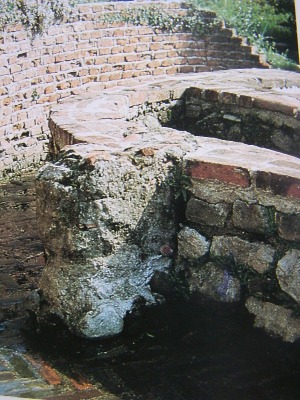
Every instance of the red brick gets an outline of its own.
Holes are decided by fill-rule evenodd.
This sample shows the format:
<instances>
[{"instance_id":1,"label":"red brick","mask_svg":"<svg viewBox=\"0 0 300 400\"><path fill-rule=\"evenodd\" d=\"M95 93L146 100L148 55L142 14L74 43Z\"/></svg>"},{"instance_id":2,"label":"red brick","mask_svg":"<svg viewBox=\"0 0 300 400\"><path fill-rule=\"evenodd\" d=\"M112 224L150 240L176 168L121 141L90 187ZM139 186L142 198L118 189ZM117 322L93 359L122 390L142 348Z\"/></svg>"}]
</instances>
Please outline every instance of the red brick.
<instances>
[{"instance_id":1,"label":"red brick","mask_svg":"<svg viewBox=\"0 0 300 400\"><path fill-rule=\"evenodd\" d=\"M161 61L157 60L153 60L153 61L148 62L147 67L152 68L156 68L160 66L161 66Z\"/></svg>"},{"instance_id":2,"label":"red brick","mask_svg":"<svg viewBox=\"0 0 300 400\"><path fill-rule=\"evenodd\" d=\"M90 68L89 70L89 74L92 75L96 75L100 73L101 67L96 68L94 67L95 68Z\"/></svg>"},{"instance_id":3,"label":"red brick","mask_svg":"<svg viewBox=\"0 0 300 400\"><path fill-rule=\"evenodd\" d=\"M161 63L161 66L165 67L172 66L174 64L172 59L165 59L167 60L163 60Z\"/></svg>"},{"instance_id":4,"label":"red brick","mask_svg":"<svg viewBox=\"0 0 300 400\"><path fill-rule=\"evenodd\" d=\"M167 53L167 57L175 58L179 56L179 52L175 50L172 50Z\"/></svg>"},{"instance_id":5,"label":"red brick","mask_svg":"<svg viewBox=\"0 0 300 400\"><path fill-rule=\"evenodd\" d=\"M277 174L275 173L262 171L258 171L256 175L256 185L258 189L270 191L275 195L279 195L283 196L292 197L300 199L300 179L298 178L282 175Z\"/></svg>"},{"instance_id":6,"label":"red brick","mask_svg":"<svg viewBox=\"0 0 300 400\"><path fill-rule=\"evenodd\" d=\"M154 59L165 59L167 56L167 51L158 51L160 52L156 52L154 55Z\"/></svg>"},{"instance_id":7,"label":"red brick","mask_svg":"<svg viewBox=\"0 0 300 400\"><path fill-rule=\"evenodd\" d=\"M179 73L189 73L194 72L194 70L193 66L180 66L179 69Z\"/></svg>"},{"instance_id":8,"label":"red brick","mask_svg":"<svg viewBox=\"0 0 300 400\"><path fill-rule=\"evenodd\" d=\"M136 37L130 37L129 40L129 44L135 44L139 42L138 38Z\"/></svg>"},{"instance_id":9,"label":"red brick","mask_svg":"<svg viewBox=\"0 0 300 400\"><path fill-rule=\"evenodd\" d=\"M66 55L64 54L59 54L55 56L55 62L57 63L65 61Z\"/></svg>"},{"instance_id":10,"label":"red brick","mask_svg":"<svg viewBox=\"0 0 300 400\"><path fill-rule=\"evenodd\" d=\"M126 62L139 61L141 57L140 56L139 54L127 54L129 55L125 55L125 60Z\"/></svg>"},{"instance_id":11,"label":"red brick","mask_svg":"<svg viewBox=\"0 0 300 400\"><path fill-rule=\"evenodd\" d=\"M152 74L155 76L165 74L166 72L165 68L157 68L153 70Z\"/></svg>"},{"instance_id":12,"label":"red brick","mask_svg":"<svg viewBox=\"0 0 300 400\"><path fill-rule=\"evenodd\" d=\"M156 42L157 43L151 43L149 47L150 50L152 51L156 51L161 49L162 47L160 43Z\"/></svg>"},{"instance_id":13,"label":"red brick","mask_svg":"<svg viewBox=\"0 0 300 400\"><path fill-rule=\"evenodd\" d=\"M100 56L101 55L111 54L111 47L100 47L99 52Z\"/></svg>"},{"instance_id":14,"label":"red brick","mask_svg":"<svg viewBox=\"0 0 300 400\"><path fill-rule=\"evenodd\" d=\"M101 68L101 73L105 73L110 72L112 71L112 67L109 63L108 65L103 65Z\"/></svg>"},{"instance_id":15,"label":"red brick","mask_svg":"<svg viewBox=\"0 0 300 400\"><path fill-rule=\"evenodd\" d=\"M68 82L62 82L58 84L57 87L58 90L62 90L70 88L70 83Z\"/></svg>"},{"instance_id":16,"label":"red brick","mask_svg":"<svg viewBox=\"0 0 300 400\"><path fill-rule=\"evenodd\" d=\"M136 47L135 44L131 44L129 45L125 45L123 48L124 53L130 53L134 52Z\"/></svg>"},{"instance_id":17,"label":"red brick","mask_svg":"<svg viewBox=\"0 0 300 400\"><path fill-rule=\"evenodd\" d=\"M216 180L225 183L235 185L242 187L250 187L250 176L248 171L244 168L234 166L230 165L219 164L208 162L194 160L196 161L189 161L187 167L187 172L193 179L200 180Z\"/></svg>"},{"instance_id":18,"label":"red brick","mask_svg":"<svg viewBox=\"0 0 300 400\"><path fill-rule=\"evenodd\" d=\"M266 110L278 112L284 113L282 114L293 116L294 114L294 107L291 106L282 102L276 101L276 99L272 100L273 99L269 99L270 95L269 94L268 98L262 98L255 97L253 101L253 106L259 108Z\"/></svg>"},{"instance_id":19,"label":"red brick","mask_svg":"<svg viewBox=\"0 0 300 400\"><path fill-rule=\"evenodd\" d=\"M142 61L137 63L136 62L135 69L138 70L143 70L147 68L147 66L148 62L146 61Z\"/></svg>"},{"instance_id":20,"label":"red brick","mask_svg":"<svg viewBox=\"0 0 300 400\"><path fill-rule=\"evenodd\" d=\"M10 72L10 70L6 67L0 67L0 76L4 75L8 75Z\"/></svg>"},{"instance_id":21,"label":"red brick","mask_svg":"<svg viewBox=\"0 0 300 400\"><path fill-rule=\"evenodd\" d=\"M148 51L149 49L149 44L143 43L139 44L136 45L136 50L137 52L141 52Z\"/></svg>"},{"instance_id":22,"label":"red brick","mask_svg":"<svg viewBox=\"0 0 300 400\"><path fill-rule=\"evenodd\" d=\"M235 93L229 92L220 92L219 95L219 99L221 103L226 104L237 104L239 100L239 96Z\"/></svg>"},{"instance_id":23,"label":"red brick","mask_svg":"<svg viewBox=\"0 0 300 400\"><path fill-rule=\"evenodd\" d=\"M122 46L122 47L127 44L127 40L126 38L122 39L124 38L120 39L118 39L116 40L117 46Z\"/></svg>"},{"instance_id":24,"label":"red brick","mask_svg":"<svg viewBox=\"0 0 300 400\"><path fill-rule=\"evenodd\" d=\"M82 391L83 390L91 389L92 388L92 384L89 382L88 382L86 378L77 372L73 370L71 378L69 375L69 379L74 387L78 390Z\"/></svg>"},{"instance_id":25,"label":"red brick","mask_svg":"<svg viewBox=\"0 0 300 400\"><path fill-rule=\"evenodd\" d=\"M122 79L127 79L132 78L133 74L133 72L131 68L130 70L124 71L122 75Z\"/></svg>"},{"instance_id":26,"label":"red brick","mask_svg":"<svg viewBox=\"0 0 300 400\"><path fill-rule=\"evenodd\" d=\"M142 35L149 35L153 34L153 28L149 27L143 27L138 29L138 33Z\"/></svg>"},{"instance_id":27,"label":"red brick","mask_svg":"<svg viewBox=\"0 0 300 400\"><path fill-rule=\"evenodd\" d=\"M178 73L178 67L169 67L171 68L167 68L166 73L170 75L173 75Z\"/></svg>"},{"instance_id":28,"label":"red brick","mask_svg":"<svg viewBox=\"0 0 300 400\"><path fill-rule=\"evenodd\" d=\"M56 85L49 85L51 86L47 86L44 90L44 94L48 94L53 93L56 91Z\"/></svg>"},{"instance_id":29,"label":"red brick","mask_svg":"<svg viewBox=\"0 0 300 400\"><path fill-rule=\"evenodd\" d=\"M187 59L189 65L200 65L198 64L202 65L205 64L206 61L205 58L201 57L191 57Z\"/></svg>"},{"instance_id":30,"label":"red brick","mask_svg":"<svg viewBox=\"0 0 300 400\"><path fill-rule=\"evenodd\" d=\"M99 48L106 47L113 47L115 44L115 40L110 38L101 38L101 40L99 42Z\"/></svg>"},{"instance_id":31,"label":"red brick","mask_svg":"<svg viewBox=\"0 0 300 400\"><path fill-rule=\"evenodd\" d=\"M146 44L147 43L149 47L149 43L152 43L151 39L152 40L150 36L142 36L138 38L140 44L144 44L142 43Z\"/></svg>"},{"instance_id":32,"label":"red brick","mask_svg":"<svg viewBox=\"0 0 300 400\"><path fill-rule=\"evenodd\" d=\"M121 71L119 72L120 71L112 73L109 75L109 79L110 81L115 80L120 80L122 77L122 73Z\"/></svg>"},{"instance_id":33,"label":"red brick","mask_svg":"<svg viewBox=\"0 0 300 400\"><path fill-rule=\"evenodd\" d=\"M112 36L117 37L124 36L124 30L122 29L115 29L112 34Z\"/></svg>"},{"instance_id":34,"label":"red brick","mask_svg":"<svg viewBox=\"0 0 300 400\"><path fill-rule=\"evenodd\" d=\"M125 58L123 55L116 55L108 57L108 63L114 64L119 63L123 63Z\"/></svg>"},{"instance_id":35,"label":"red brick","mask_svg":"<svg viewBox=\"0 0 300 400\"><path fill-rule=\"evenodd\" d=\"M49 384L54 385L59 385L62 383L62 379L60 375L48 364L38 356L34 358L30 355L26 353L25 357L35 369L39 370L38 371L41 375Z\"/></svg>"}]
</instances>

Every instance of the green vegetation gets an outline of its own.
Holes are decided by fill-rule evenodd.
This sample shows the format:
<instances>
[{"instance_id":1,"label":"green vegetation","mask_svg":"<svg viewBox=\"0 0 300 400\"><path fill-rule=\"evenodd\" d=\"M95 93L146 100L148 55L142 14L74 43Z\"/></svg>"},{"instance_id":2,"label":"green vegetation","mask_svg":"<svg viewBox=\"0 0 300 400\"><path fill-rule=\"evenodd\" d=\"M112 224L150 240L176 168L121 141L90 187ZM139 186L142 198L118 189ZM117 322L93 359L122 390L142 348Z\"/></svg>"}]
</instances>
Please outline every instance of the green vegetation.
<instances>
[{"instance_id":1,"label":"green vegetation","mask_svg":"<svg viewBox=\"0 0 300 400\"><path fill-rule=\"evenodd\" d=\"M48 27L59 21L63 21L64 16L71 14L71 7L74 6L76 0L14 0L0 0L0 29L3 30L9 25L16 23L20 23L24 25L31 35L33 37L43 32Z\"/></svg>"},{"instance_id":2,"label":"green vegetation","mask_svg":"<svg viewBox=\"0 0 300 400\"><path fill-rule=\"evenodd\" d=\"M215 28L220 25L220 20L214 17L208 18L207 16L200 7L193 3L189 3L185 13L181 15L176 12L172 12L171 10L162 10L159 6L141 7L124 10L116 14L108 15L103 18L105 23L123 22L135 25L145 25L169 32L191 32L194 36L198 38L210 33Z\"/></svg>"},{"instance_id":3,"label":"green vegetation","mask_svg":"<svg viewBox=\"0 0 300 400\"><path fill-rule=\"evenodd\" d=\"M214 11L219 15L224 18L226 25L236 29L237 33L242 36L247 37L251 44L257 46L258 50L266 55L268 62L275 68L298 70L297 64L292 60L288 58L288 50L281 55L278 49L278 44L283 42L291 44L296 48L296 30L294 10L294 2L287 0L194 0L199 6Z\"/></svg>"}]
</instances>

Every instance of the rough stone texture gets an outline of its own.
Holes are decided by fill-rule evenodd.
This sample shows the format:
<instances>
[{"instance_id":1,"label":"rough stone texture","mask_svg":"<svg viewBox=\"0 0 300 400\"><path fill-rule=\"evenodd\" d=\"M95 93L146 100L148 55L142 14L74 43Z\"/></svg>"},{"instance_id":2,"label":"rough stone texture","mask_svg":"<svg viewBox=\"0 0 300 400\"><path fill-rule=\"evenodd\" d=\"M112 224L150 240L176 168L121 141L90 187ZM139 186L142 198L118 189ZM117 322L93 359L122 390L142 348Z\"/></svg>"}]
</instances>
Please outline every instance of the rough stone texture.
<instances>
[{"instance_id":1,"label":"rough stone texture","mask_svg":"<svg viewBox=\"0 0 300 400\"><path fill-rule=\"evenodd\" d=\"M188 220L201 224L220 227L224 227L226 221L230 210L230 205L225 203L211 204L201 200L193 198L191 198L187 205L186 216Z\"/></svg>"},{"instance_id":2,"label":"rough stone texture","mask_svg":"<svg viewBox=\"0 0 300 400\"><path fill-rule=\"evenodd\" d=\"M272 246L259 242L255 242L251 243L238 237L215 236L212 241L211 250L211 256L218 258L231 258L237 265L241 264L251 268L260 273L264 273L275 267L275 260L276 250Z\"/></svg>"},{"instance_id":3,"label":"rough stone texture","mask_svg":"<svg viewBox=\"0 0 300 400\"><path fill-rule=\"evenodd\" d=\"M274 218L275 220L274 214L271 209L265 207L257 204L249 204L240 200L236 200L233 205L233 222L236 227L243 230L250 232L268 235L274 234Z\"/></svg>"},{"instance_id":4,"label":"rough stone texture","mask_svg":"<svg viewBox=\"0 0 300 400\"><path fill-rule=\"evenodd\" d=\"M299 242L300 240L300 214L289 214L277 213L276 217L276 221L278 225L279 236L286 240L290 241Z\"/></svg>"},{"instance_id":5,"label":"rough stone texture","mask_svg":"<svg viewBox=\"0 0 300 400\"><path fill-rule=\"evenodd\" d=\"M177 238L178 240L178 253L179 257L183 257L191 262L198 260L204 257L209 251L210 246L210 242L204 236L200 234L195 230L187 227L183 227L178 234Z\"/></svg>"},{"instance_id":6,"label":"rough stone texture","mask_svg":"<svg viewBox=\"0 0 300 400\"><path fill-rule=\"evenodd\" d=\"M289 294L294 300L300 304L300 250L292 249L285 254L285 256L278 262L276 270L277 277L282 290Z\"/></svg>"},{"instance_id":7,"label":"rough stone texture","mask_svg":"<svg viewBox=\"0 0 300 400\"><path fill-rule=\"evenodd\" d=\"M188 286L191 293L193 295L199 296L206 300L211 300L225 302L236 302L240 300L240 283L238 279L232 276L232 274L227 270L211 262L204 265L190 269L190 273L187 280Z\"/></svg>"},{"instance_id":8,"label":"rough stone texture","mask_svg":"<svg viewBox=\"0 0 300 400\"><path fill-rule=\"evenodd\" d=\"M128 147L128 138L117 137L111 140L112 148L111 154L98 150L90 159L91 147L87 146L73 147L63 152L61 160L53 164L48 164L40 171L37 184L39 225L48 256L47 263L40 283L43 299L46 303L42 311L46 315L48 311L57 315L77 334L87 337L108 337L122 332L125 315L133 310L140 304L154 304L157 299L155 294L151 292L149 283L155 272L169 272L172 258L161 255L160 248L165 245L174 246L177 227L175 212L175 201L173 185L176 180L176 168L185 151L193 149L193 141L184 147L181 134L172 131L164 135L157 131L140 137L136 147L131 145L124 150L115 152L116 146L124 140ZM149 141L156 144L151 150L147 145Z\"/></svg>"},{"instance_id":9,"label":"rough stone texture","mask_svg":"<svg viewBox=\"0 0 300 400\"><path fill-rule=\"evenodd\" d=\"M246 301L246 306L251 314L255 314L255 326L264 329L271 334L282 337L285 341L289 342L293 342L300 338L300 319L292 317L292 311L281 306L276 305L272 303L262 301L256 298L252 297Z\"/></svg>"}]
</instances>

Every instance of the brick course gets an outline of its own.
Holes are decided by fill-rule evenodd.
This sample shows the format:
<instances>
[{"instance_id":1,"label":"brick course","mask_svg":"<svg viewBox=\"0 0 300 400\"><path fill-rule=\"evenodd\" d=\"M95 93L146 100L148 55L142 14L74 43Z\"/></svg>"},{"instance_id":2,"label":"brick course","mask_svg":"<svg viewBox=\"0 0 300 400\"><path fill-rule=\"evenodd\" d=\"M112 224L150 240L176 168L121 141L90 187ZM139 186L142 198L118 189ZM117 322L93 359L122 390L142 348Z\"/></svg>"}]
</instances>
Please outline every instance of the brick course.
<instances>
[{"instance_id":1,"label":"brick course","mask_svg":"<svg viewBox=\"0 0 300 400\"><path fill-rule=\"evenodd\" d=\"M83 87L93 82L101 82L103 88L111 87L111 81L116 86L121 80L146 75L153 76L228 68L233 66L237 68L249 66L255 67L264 65L252 52L251 47L245 45L235 37L231 30L220 27L220 31L196 43L190 34L160 33L150 27L126 26L119 23L109 27L98 20L106 13L116 13L128 7L139 7L140 3L111 3L109 4L88 4L78 6L78 13L74 17L74 22L50 27L43 36L30 41L22 26L11 27L1 39L0 75L2 80L0 95L1 108L0 123L4 128L0 133L0 139L2 146L2 159L0 163L0 177L19 168L20 157L16 155L15 161L11 161L11 155L4 145L13 129L21 135L24 129L29 129L34 140L31 145L35 150L40 161L44 160L47 152L47 147L38 145L38 134L33 132L32 127L37 124L42 132L47 124L49 108L59 100L71 96L75 87ZM31 109L38 106L41 122L36 121L28 122L29 116L24 115L19 117L19 124L15 125L14 118L16 108L21 107L30 114ZM179 3L160 3L160 7L175 10L180 8ZM220 54L224 45L226 45L226 54ZM89 65L97 65L97 68L85 68ZM29 166L23 159L24 167ZM121 71L116 73L115 68Z\"/></svg>"}]
</instances>

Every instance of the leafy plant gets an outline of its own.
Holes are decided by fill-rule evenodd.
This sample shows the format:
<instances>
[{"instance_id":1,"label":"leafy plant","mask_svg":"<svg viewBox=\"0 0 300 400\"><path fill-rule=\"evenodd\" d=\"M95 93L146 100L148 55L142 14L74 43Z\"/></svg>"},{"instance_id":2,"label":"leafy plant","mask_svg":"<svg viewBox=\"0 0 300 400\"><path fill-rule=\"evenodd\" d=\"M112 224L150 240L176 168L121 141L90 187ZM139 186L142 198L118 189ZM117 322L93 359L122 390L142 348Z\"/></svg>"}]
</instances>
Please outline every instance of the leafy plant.
<instances>
[{"instance_id":1,"label":"leafy plant","mask_svg":"<svg viewBox=\"0 0 300 400\"><path fill-rule=\"evenodd\" d=\"M121 22L133 25L144 25L153 27L162 31L171 32L191 32L194 36L199 37L209 33L220 25L220 20L214 16L208 18L206 13L193 3L189 3L184 13L172 12L172 10L163 10L157 6L141 7L124 10L118 13L107 15L103 18L103 22L106 23L112 24L116 22Z\"/></svg>"},{"instance_id":2,"label":"leafy plant","mask_svg":"<svg viewBox=\"0 0 300 400\"><path fill-rule=\"evenodd\" d=\"M191 179L183 170L182 166L177 166L173 171L169 178L168 183L169 186L173 188L174 192L175 199L177 199L181 196L185 203L188 199L188 195L191 187Z\"/></svg>"},{"instance_id":3,"label":"leafy plant","mask_svg":"<svg viewBox=\"0 0 300 400\"><path fill-rule=\"evenodd\" d=\"M18 18L19 18L19 14L16 8L15 2L14 1L6 0L0 0L0 29L2 30L8 25L17 22Z\"/></svg>"},{"instance_id":4,"label":"leafy plant","mask_svg":"<svg viewBox=\"0 0 300 400\"><path fill-rule=\"evenodd\" d=\"M18 0L14 1L0 0L0 27L2 30L9 25L20 22L26 27L33 37L41 33L50 26L62 20L71 13L71 7L75 5L75 0Z\"/></svg>"}]
</instances>

